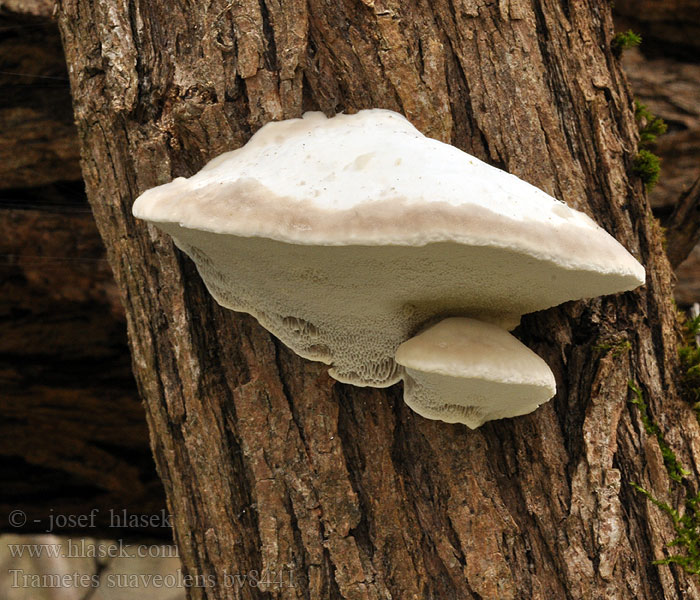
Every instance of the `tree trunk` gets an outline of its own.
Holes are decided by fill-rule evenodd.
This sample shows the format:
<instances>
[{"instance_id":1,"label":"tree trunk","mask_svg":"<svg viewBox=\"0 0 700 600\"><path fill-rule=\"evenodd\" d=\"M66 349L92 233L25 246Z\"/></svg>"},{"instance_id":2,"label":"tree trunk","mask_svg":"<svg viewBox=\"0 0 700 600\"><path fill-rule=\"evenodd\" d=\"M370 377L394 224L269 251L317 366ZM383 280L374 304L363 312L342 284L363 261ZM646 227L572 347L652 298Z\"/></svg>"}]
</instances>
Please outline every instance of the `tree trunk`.
<instances>
[{"instance_id":1,"label":"tree trunk","mask_svg":"<svg viewBox=\"0 0 700 600\"><path fill-rule=\"evenodd\" d=\"M640 181L631 173L637 135L630 94L610 44L613 33L609 2L390 0L180 3L163 1L61 0L59 17L70 73L88 195L125 303L135 374L146 405L153 450L164 483L185 572L198 578L190 588L191 598L571 598L700 598L699 584L679 567L651 564L683 549L666 547L676 535L667 514L630 485L635 482L675 507L696 488L699 448L696 415L677 395L677 335L669 266ZM371 107L399 110L427 135L453 144L527 180L595 218L648 267L648 284L635 292L574 303L524 318L517 335L548 361L557 377L558 396L530 416L489 423L477 431L420 418L403 404L399 386L384 390L354 388L332 381L323 366L296 357L247 316L219 308L207 294L190 260L175 250L169 237L131 218L131 202L141 191L177 176L189 176L220 152L241 146L262 124L319 109L329 114ZM689 474L677 485L673 465L628 387L630 380L640 389L648 414ZM230 575L269 569L270 581L233 580Z\"/></svg>"}]
</instances>

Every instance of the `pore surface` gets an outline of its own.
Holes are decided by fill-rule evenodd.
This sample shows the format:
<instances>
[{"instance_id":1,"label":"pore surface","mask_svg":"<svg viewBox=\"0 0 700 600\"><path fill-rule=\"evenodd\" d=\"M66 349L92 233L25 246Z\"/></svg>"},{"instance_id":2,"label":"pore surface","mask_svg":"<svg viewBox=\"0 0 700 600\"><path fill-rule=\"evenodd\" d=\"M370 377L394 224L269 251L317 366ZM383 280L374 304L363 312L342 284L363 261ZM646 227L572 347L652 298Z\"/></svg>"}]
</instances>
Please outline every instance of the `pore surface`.
<instances>
[{"instance_id":1,"label":"pore surface","mask_svg":"<svg viewBox=\"0 0 700 600\"><path fill-rule=\"evenodd\" d=\"M574 297L607 293L621 284L616 278L593 271L574 271L506 249L441 242L419 246L343 246L325 247L289 244L261 238L248 238L204 232L170 225L163 227L193 259L211 294L223 306L252 314L270 331L302 357L332 364L331 375L339 380L357 385L388 386L399 380L402 371L393 360L396 348L425 324L448 316L468 315L509 328L516 326L521 315L555 305Z\"/></svg>"}]
</instances>

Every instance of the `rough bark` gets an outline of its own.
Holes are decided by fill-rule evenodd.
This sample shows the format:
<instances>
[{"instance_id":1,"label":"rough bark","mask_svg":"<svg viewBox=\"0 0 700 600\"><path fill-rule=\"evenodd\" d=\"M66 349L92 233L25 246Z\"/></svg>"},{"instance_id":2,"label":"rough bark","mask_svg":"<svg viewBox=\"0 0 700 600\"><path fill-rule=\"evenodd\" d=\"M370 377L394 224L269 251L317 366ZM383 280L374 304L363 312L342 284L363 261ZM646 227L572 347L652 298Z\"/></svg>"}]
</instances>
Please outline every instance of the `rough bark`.
<instances>
[{"instance_id":1,"label":"rough bark","mask_svg":"<svg viewBox=\"0 0 700 600\"><path fill-rule=\"evenodd\" d=\"M699 448L696 416L676 395L676 321L671 299L671 272L641 184L630 172L637 141L631 98L610 44L613 33L608 1L569 2L323 1L181 3L62 0L58 13L70 72L88 194L125 304L136 379L145 401L154 454L174 518L175 534L186 573L215 576L215 585L190 588L191 598L675 598L700 598L698 583L676 566L654 566L674 534L666 515L629 485L636 481L675 506L682 498L669 492L669 479L656 437L645 431L638 408L629 403L628 381L635 380L672 449L691 471L686 485L696 486ZM209 298L191 263L158 231L132 219L129 206L140 191L180 175L190 175L216 154L243 144L263 123L319 108L327 113L378 106L401 111L426 134L448 141L531 182L593 216L648 266L648 284L636 292L581 302L526 317L517 333L554 368L559 390L557 397L530 416L489 424L476 431L419 418L403 405L398 387L387 390L356 389L331 381L323 366L298 359L249 318L221 309ZM262 568L293 573L294 585L230 586L224 576ZM601 349L628 339L628 352Z\"/></svg>"}]
</instances>

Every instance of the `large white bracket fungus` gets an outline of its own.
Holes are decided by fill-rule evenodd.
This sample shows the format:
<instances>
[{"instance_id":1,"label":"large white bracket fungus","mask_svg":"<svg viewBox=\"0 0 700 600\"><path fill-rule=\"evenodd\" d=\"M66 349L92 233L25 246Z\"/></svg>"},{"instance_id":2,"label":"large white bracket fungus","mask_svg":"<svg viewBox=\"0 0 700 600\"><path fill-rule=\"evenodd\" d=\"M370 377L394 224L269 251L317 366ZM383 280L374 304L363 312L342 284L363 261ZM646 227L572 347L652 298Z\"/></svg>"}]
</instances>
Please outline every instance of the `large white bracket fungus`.
<instances>
[{"instance_id":1,"label":"large white bracket fungus","mask_svg":"<svg viewBox=\"0 0 700 600\"><path fill-rule=\"evenodd\" d=\"M300 356L332 365L329 374L341 381L362 386L389 386L404 377L404 370L394 359L397 348L427 324L452 315L468 317L512 329L523 315L571 300L633 289L646 281L643 267L615 240L585 214L572 209L529 184L451 146L425 137L398 113L375 109L328 119L321 113L306 113L303 118L265 124L243 148L219 156L189 179L181 178L143 193L134 203L133 214L164 229L194 261L212 296L224 307L249 313ZM507 401L508 408L486 407L480 395L478 417L466 417L466 410L436 410L436 398L409 391L411 406L426 416L478 425L481 420L523 414L544 401L541 393ZM443 399L443 404L478 406L470 400ZM509 395L500 388L492 400L500 402ZM495 379L501 387L507 375ZM417 390L415 376L408 387Z\"/></svg>"}]
</instances>

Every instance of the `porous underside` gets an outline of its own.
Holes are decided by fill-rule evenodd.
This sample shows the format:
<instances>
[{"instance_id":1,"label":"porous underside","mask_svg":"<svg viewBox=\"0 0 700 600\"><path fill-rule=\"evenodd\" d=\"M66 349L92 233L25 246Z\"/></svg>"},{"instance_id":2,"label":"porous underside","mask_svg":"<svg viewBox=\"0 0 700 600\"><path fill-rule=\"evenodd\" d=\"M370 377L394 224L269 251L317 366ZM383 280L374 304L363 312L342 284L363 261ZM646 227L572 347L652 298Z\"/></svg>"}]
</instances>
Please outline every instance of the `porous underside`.
<instances>
[{"instance_id":1,"label":"porous underside","mask_svg":"<svg viewBox=\"0 0 700 600\"><path fill-rule=\"evenodd\" d=\"M605 294L635 286L628 275L602 274L598 271L572 270L507 249L442 242L418 246L319 246L290 244L262 238L248 238L184 228L171 222L158 225L172 235L177 245L193 259L212 296L224 307L252 314L267 329L300 356L333 365L329 372L334 378L354 385L384 387L399 381L403 370L393 361L397 347L427 324L449 316L470 316L511 328L517 325L520 315L549 307L571 299Z\"/></svg>"},{"instance_id":2,"label":"porous underside","mask_svg":"<svg viewBox=\"0 0 700 600\"><path fill-rule=\"evenodd\" d=\"M404 377L404 400L409 407L420 415L430 419L441 420L450 423L462 423L473 429L477 428L487 421L524 415L532 412L551 398L554 392L550 387L522 384L507 383L478 379L458 378L426 373L407 368Z\"/></svg>"}]
</instances>

